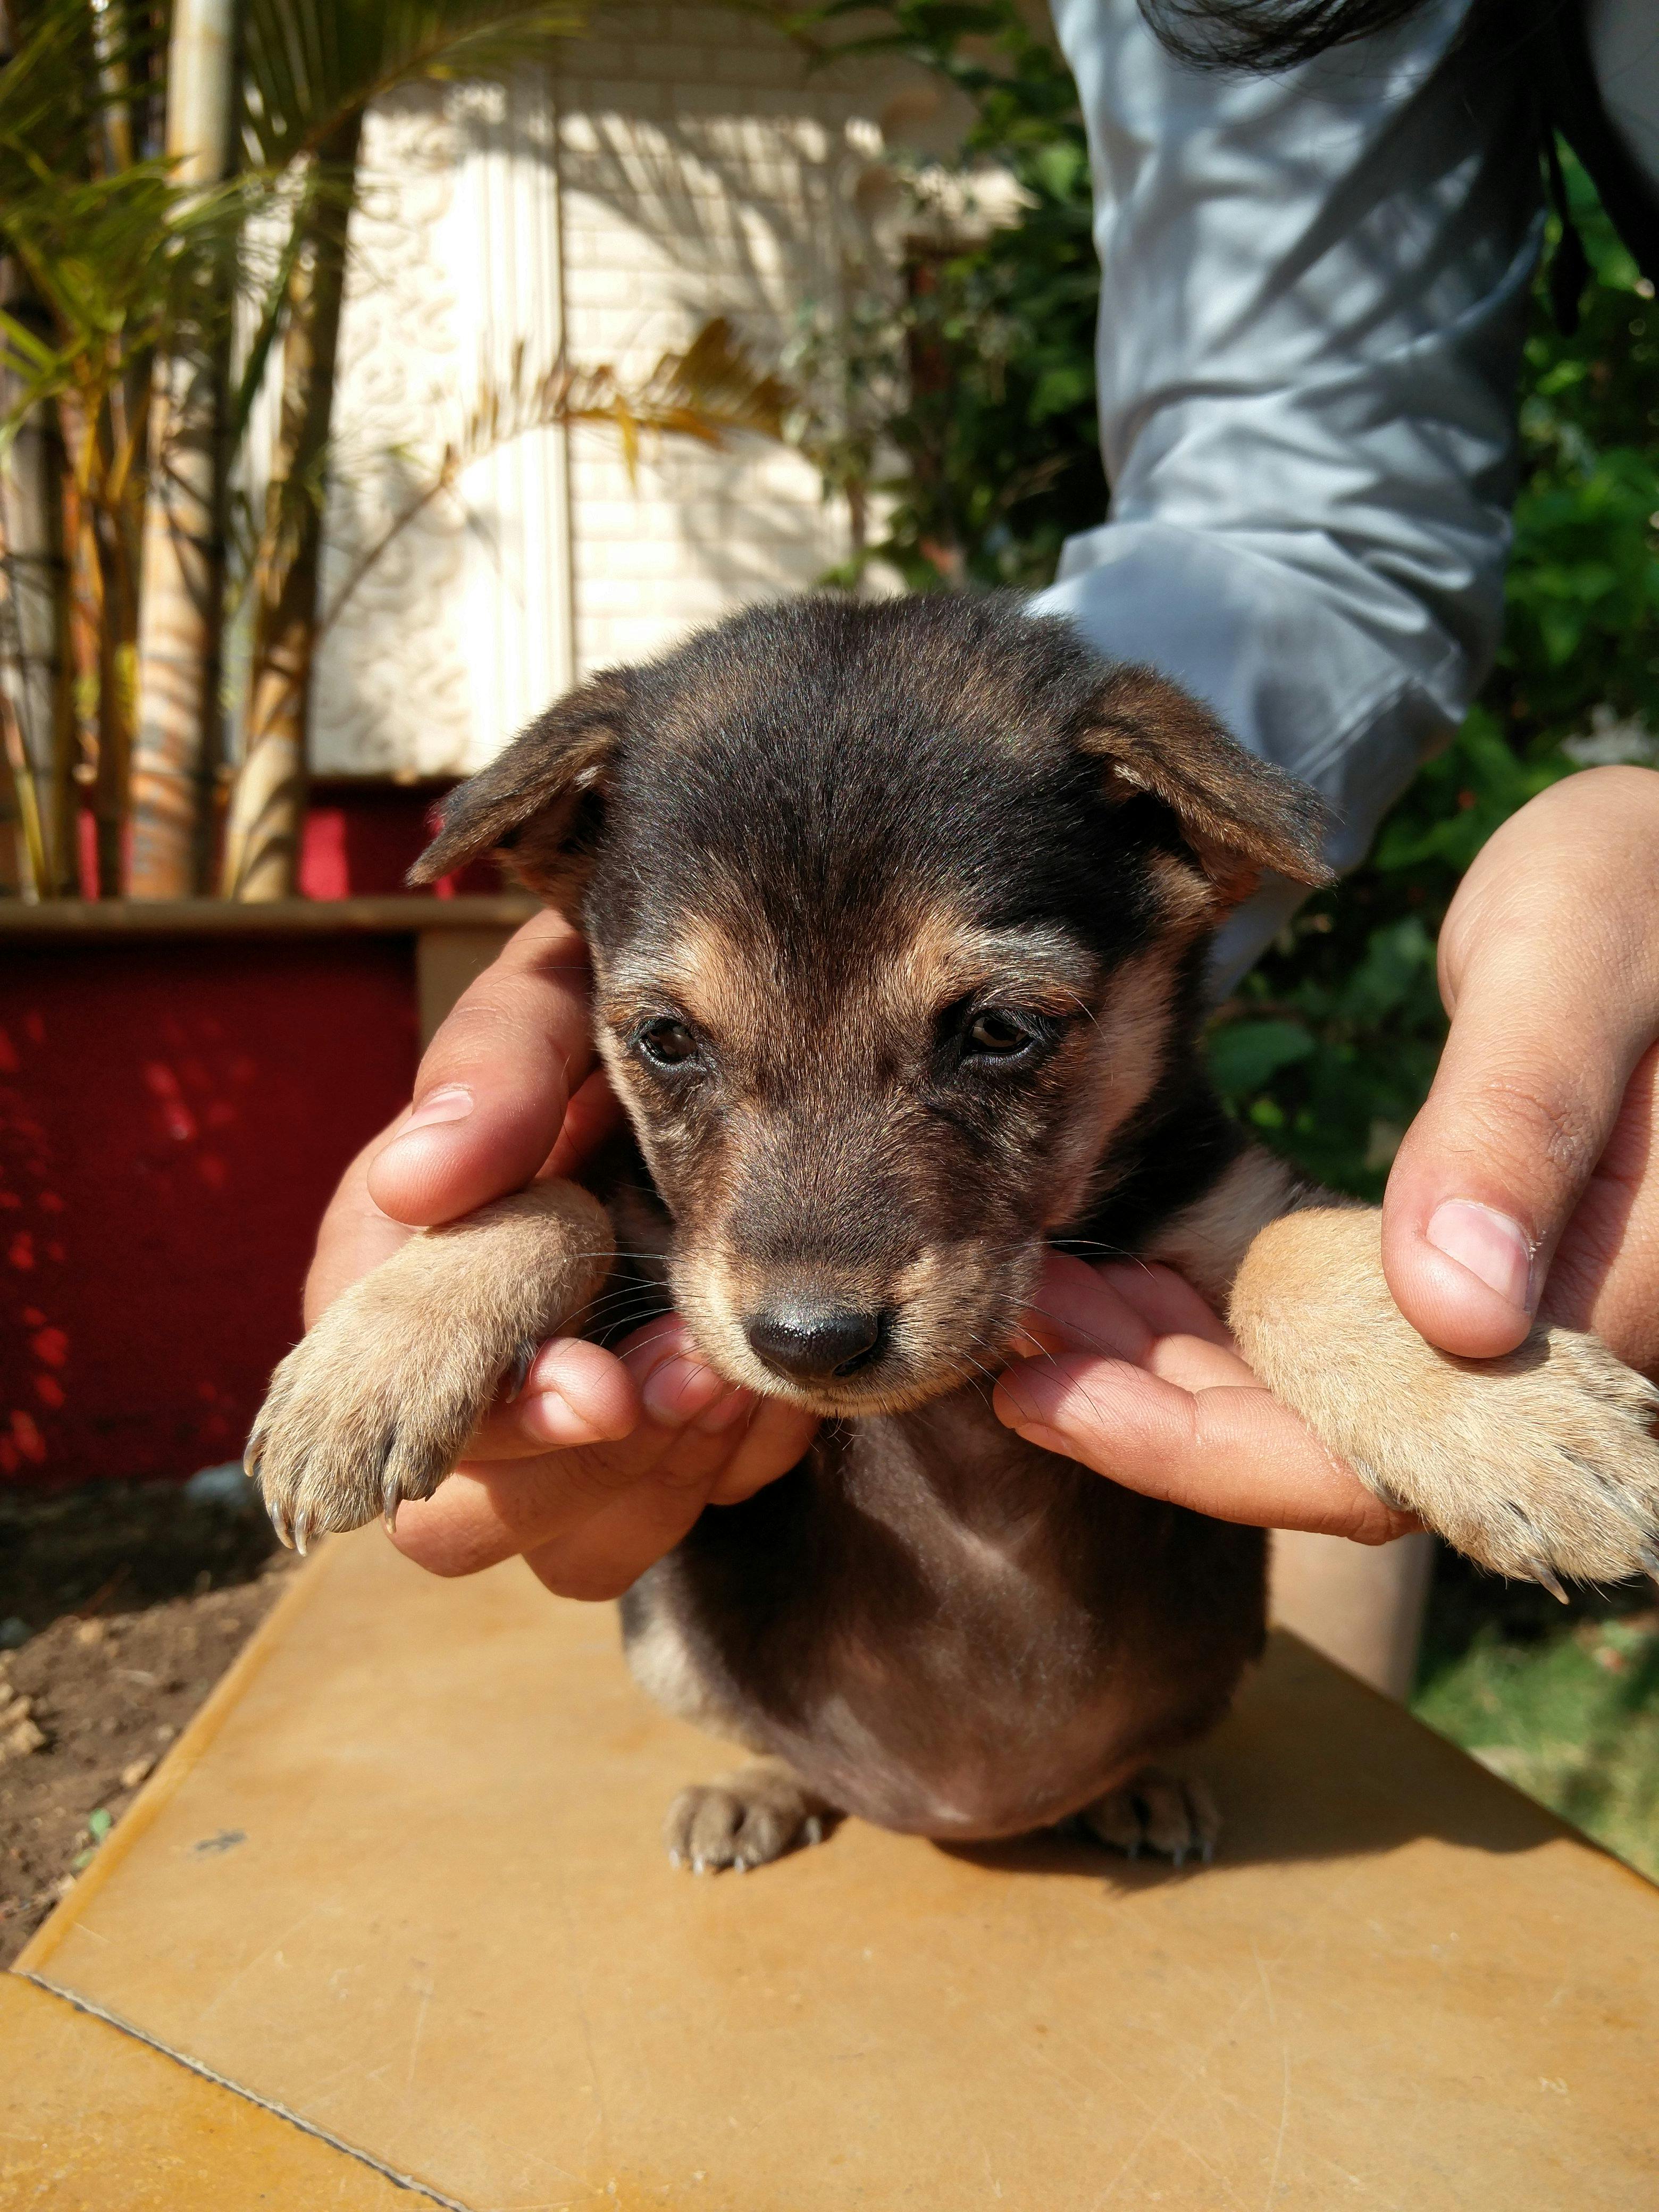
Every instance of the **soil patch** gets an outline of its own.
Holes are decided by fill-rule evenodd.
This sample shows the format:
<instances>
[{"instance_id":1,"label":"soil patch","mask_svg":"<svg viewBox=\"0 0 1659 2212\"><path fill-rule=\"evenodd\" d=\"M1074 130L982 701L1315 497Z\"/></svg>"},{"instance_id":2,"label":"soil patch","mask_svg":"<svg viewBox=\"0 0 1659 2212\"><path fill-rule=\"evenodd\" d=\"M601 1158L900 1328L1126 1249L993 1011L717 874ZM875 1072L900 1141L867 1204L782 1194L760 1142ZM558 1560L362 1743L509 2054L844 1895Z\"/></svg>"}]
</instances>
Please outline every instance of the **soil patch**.
<instances>
[{"instance_id":1,"label":"soil patch","mask_svg":"<svg viewBox=\"0 0 1659 2212\"><path fill-rule=\"evenodd\" d=\"M240 1475L216 1472L185 1486L101 1486L49 1498L0 1493L0 1967L5 1966L88 1863L148 1775L273 1603L293 1559L281 1549Z\"/></svg>"}]
</instances>

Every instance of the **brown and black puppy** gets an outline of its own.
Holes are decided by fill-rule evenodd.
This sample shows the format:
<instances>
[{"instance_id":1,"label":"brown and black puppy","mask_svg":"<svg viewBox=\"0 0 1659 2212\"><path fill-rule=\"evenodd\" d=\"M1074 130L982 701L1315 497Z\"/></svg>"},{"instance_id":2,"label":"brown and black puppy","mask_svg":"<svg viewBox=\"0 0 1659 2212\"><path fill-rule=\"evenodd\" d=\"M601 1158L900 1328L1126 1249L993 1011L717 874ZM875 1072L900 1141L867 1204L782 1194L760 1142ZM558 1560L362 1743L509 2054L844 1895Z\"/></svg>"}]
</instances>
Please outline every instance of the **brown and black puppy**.
<instances>
[{"instance_id":1,"label":"brown and black puppy","mask_svg":"<svg viewBox=\"0 0 1659 2212\"><path fill-rule=\"evenodd\" d=\"M1264 870L1322 881L1311 796L1232 744L1203 709L1147 671L1103 665L1063 624L1026 617L1013 603L941 597L867 605L812 599L742 614L648 666L603 675L556 707L453 799L422 877L489 848L585 927L593 951L598 1042L633 1128L589 1197L548 1185L414 1241L334 1305L279 1370L250 1449L281 1528L349 1528L436 1487L515 1363L599 1291L618 1245L664 1284L705 1357L731 1381L792 1398L827 1418L806 1459L744 1504L711 1510L623 1601L630 1663L663 1703L762 1753L759 1764L675 1804L670 1847L698 1866L752 1865L785 1850L832 1808L939 1838L1001 1837L1079 1814L1108 1841L1208 1850L1215 1822L1201 1791L1146 1768L1215 1721L1263 1634L1262 1535L1140 1497L1015 1438L993 1418L983 1379L1021 1346L1020 1314L1049 1243L1169 1259L1222 1304L1264 1378L1374 1486L1504 1572L1624 1577L1650 1563L1659 1486L1651 1391L1589 1339L1544 1330L1520 1354L1479 1368L1433 1353L1397 1315L1381 1275L1376 1215L1312 1194L1245 1140L1205 1085L1197 1053L1203 960L1215 923Z\"/></svg>"}]
</instances>

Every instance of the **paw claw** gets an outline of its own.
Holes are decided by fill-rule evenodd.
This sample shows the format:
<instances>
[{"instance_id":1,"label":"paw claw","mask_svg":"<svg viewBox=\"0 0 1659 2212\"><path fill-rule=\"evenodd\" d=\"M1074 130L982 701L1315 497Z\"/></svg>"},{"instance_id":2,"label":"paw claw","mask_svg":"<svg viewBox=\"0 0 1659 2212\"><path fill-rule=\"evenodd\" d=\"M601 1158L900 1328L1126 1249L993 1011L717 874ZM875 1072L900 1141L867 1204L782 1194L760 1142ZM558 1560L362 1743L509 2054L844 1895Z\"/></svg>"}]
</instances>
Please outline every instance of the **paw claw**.
<instances>
[{"instance_id":1,"label":"paw claw","mask_svg":"<svg viewBox=\"0 0 1659 2212\"><path fill-rule=\"evenodd\" d=\"M402 1500L401 1490L395 1478L388 1475L384 1481L382 1490L382 1516L384 1526L388 1536L395 1535L398 1511Z\"/></svg>"},{"instance_id":2,"label":"paw claw","mask_svg":"<svg viewBox=\"0 0 1659 2212\"><path fill-rule=\"evenodd\" d=\"M307 1555L311 1528L311 1515L302 1506L295 1515L292 1531L294 1548L301 1557Z\"/></svg>"},{"instance_id":3,"label":"paw claw","mask_svg":"<svg viewBox=\"0 0 1659 2212\"><path fill-rule=\"evenodd\" d=\"M1525 1563L1531 1579L1547 1590L1562 1605L1569 1604L1568 1595L1559 1580L1547 1565L1540 1559L1533 1559Z\"/></svg>"},{"instance_id":4,"label":"paw claw","mask_svg":"<svg viewBox=\"0 0 1659 2212\"><path fill-rule=\"evenodd\" d=\"M1174 1870L1181 1870L1190 1858L1211 1864L1220 1821L1209 1792L1200 1779L1150 1766L1083 1808L1076 1817L1077 1829L1134 1862L1145 1852L1168 1856Z\"/></svg>"}]
</instances>

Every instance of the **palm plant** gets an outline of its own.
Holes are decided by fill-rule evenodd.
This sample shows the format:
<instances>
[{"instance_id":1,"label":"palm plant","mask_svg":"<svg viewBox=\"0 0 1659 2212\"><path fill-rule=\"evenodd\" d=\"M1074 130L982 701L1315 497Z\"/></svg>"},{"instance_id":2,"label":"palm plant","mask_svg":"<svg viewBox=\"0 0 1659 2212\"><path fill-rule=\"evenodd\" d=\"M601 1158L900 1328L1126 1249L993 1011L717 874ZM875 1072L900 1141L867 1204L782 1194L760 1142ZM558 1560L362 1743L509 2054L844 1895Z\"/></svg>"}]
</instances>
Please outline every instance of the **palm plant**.
<instances>
[{"instance_id":1,"label":"palm plant","mask_svg":"<svg viewBox=\"0 0 1659 2212\"><path fill-rule=\"evenodd\" d=\"M404 510L361 558L328 610L318 606L322 511L332 466L334 372L363 114L374 99L416 81L496 74L546 52L550 40L581 27L575 0L0 0L0 756L26 896L70 896L90 872L101 896L278 897L294 890L306 798L306 727L319 641L374 560L479 457L530 429L578 422L608 425L629 462L649 434L722 444L732 430L778 437L804 412L799 395L754 365L722 319L630 390L609 369L514 357L506 379L486 386ZM238 714L242 741L216 872L222 634L232 610L246 611L249 645ZM275 386L276 427L259 514L248 517L228 493L262 394ZM95 867L88 870L79 832L94 823Z\"/></svg>"},{"instance_id":2,"label":"palm plant","mask_svg":"<svg viewBox=\"0 0 1659 2212\"><path fill-rule=\"evenodd\" d=\"M0 317L10 433L32 438L31 466L13 468L8 506L12 662L27 656L40 579L26 567L58 546L64 566L64 620L56 626L58 707L40 715L38 685L12 684L7 695L8 757L16 762L28 742L21 715L33 689L38 727L26 757L33 794L17 787L28 878L38 895L64 889L76 878L76 786L90 787L100 881L118 880L132 720L138 592L137 562L146 477L150 363L159 340L218 292L238 216L222 193L187 202L150 144L158 54L146 24L125 37L112 13L70 0L15 9L12 52L0 76L0 249L8 265L9 303Z\"/></svg>"},{"instance_id":3,"label":"palm plant","mask_svg":"<svg viewBox=\"0 0 1659 2212\"><path fill-rule=\"evenodd\" d=\"M278 434L252 577L253 640L241 764L227 830L222 887L228 896L256 900L293 890L304 806L305 730L318 633L317 585L336 352L344 283L346 230L364 112L372 99L419 79L495 74L544 50L550 39L580 27L574 6L505 0L247 0L245 16L245 138L264 171L297 186L278 278L252 349L252 368L282 326L282 390ZM238 428L252 405L253 392L245 374Z\"/></svg>"},{"instance_id":4,"label":"palm plant","mask_svg":"<svg viewBox=\"0 0 1659 2212\"><path fill-rule=\"evenodd\" d=\"M209 889L218 753L220 637L239 590L251 601L251 648L241 706L242 758L231 790L220 885L237 898L270 898L293 890L305 800L305 731L318 639L334 613L317 605L322 514L331 465L334 371L362 122L372 100L410 82L505 71L580 26L572 0L173 0L170 42L144 0L26 0L0 20L0 734L25 895L70 895L86 874L78 840L89 799L100 896L176 896ZM647 431L720 442L729 428L772 428L782 401L716 323L633 392L606 369L516 362L505 386L485 389L416 501L347 582L479 454L530 428L580 420L610 423L630 457ZM277 427L261 511L237 560L227 562L228 484L262 391L276 381Z\"/></svg>"}]
</instances>

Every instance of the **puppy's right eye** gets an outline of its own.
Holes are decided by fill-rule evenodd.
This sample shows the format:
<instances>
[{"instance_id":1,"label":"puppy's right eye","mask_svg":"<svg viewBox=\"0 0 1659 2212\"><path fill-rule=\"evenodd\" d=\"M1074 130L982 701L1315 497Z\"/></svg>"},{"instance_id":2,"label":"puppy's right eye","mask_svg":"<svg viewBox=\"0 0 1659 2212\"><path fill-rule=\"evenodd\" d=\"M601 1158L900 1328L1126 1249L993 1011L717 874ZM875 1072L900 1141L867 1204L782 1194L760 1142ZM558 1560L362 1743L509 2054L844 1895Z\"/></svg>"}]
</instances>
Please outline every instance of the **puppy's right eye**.
<instances>
[{"instance_id":1,"label":"puppy's right eye","mask_svg":"<svg viewBox=\"0 0 1659 2212\"><path fill-rule=\"evenodd\" d=\"M697 1042L692 1032L684 1022L666 1018L649 1023L639 1034L635 1040L636 1048L651 1064L665 1068L678 1067L697 1056Z\"/></svg>"}]
</instances>

